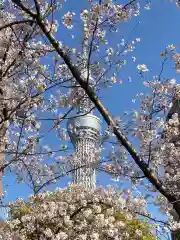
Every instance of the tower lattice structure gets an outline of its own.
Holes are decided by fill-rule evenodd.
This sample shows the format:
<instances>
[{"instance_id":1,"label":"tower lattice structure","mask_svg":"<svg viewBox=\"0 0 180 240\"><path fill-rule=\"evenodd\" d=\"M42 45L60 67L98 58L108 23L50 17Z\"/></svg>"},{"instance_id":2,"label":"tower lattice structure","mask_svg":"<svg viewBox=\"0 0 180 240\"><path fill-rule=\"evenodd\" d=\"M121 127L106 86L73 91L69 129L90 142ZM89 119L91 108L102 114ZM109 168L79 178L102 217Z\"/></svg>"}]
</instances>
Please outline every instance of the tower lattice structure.
<instances>
[{"instance_id":1,"label":"tower lattice structure","mask_svg":"<svg viewBox=\"0 0 180 240\"><path fill-rule=\"evenodd\" d=\"M71 161L71 166L74 170L72 174L72 182L75 184L80 184L87 188L93 189L96 185L96 177L95 168L98 156L97 152L99 147L100 125L100 121L97 117L92 114L82 115L77 116L77 117L69 120L68 125L70 137L75 149L75 155L72 162Z\"/></svg>"},{"instance_id":2,"label":"tower lattice structure","mask_svg":"<svg viewBox=\"0 0 180 240\"><path fill-rule=\"evenodd\" d=\"M71 162L71 166L74 170L72 174L72 183L76 184L84 185L83 186L88 189L92 189L96 187L96 175L95 170L98 159L98 153L100 141L100 131L101 127L100 123L100 119L94 115L91 111L93 107L92 103L83 90L80 86L74 90L73 94L79 98L78 103L78 112L76 117L72 118L68 121L68 130L70 138L75 150L74 158ZM85 20L84 25L84 32L83 55L83 67L81 71L81 75L86 82L92 86L96 83L92 77L91 78L91 73L87 66L88 58L88 49L87 24Z\"/></svg>"}]
</instances>

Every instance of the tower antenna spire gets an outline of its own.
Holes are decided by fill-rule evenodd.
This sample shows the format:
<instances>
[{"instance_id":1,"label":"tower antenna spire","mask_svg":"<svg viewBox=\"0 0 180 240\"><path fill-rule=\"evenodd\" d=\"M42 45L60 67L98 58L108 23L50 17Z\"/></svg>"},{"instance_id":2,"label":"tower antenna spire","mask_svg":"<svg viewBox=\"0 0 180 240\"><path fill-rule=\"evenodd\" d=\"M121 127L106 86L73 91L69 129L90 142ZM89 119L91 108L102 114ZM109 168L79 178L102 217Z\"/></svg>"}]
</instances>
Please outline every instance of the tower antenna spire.
<instances>
[{"instance_id":1,"label":"tower antenna spire","mask_svg":"<svg viewBox=\"0 0 180 240\"><path fill-rule=\"evenodd\" d=\"M88 41L89 43L88 39L89 41L88 36L88 18L86 18L84 22L84 32L83 47L83 57L85 66L83 66L87 69L88 54Z\"/></svg>"}]
</instances>

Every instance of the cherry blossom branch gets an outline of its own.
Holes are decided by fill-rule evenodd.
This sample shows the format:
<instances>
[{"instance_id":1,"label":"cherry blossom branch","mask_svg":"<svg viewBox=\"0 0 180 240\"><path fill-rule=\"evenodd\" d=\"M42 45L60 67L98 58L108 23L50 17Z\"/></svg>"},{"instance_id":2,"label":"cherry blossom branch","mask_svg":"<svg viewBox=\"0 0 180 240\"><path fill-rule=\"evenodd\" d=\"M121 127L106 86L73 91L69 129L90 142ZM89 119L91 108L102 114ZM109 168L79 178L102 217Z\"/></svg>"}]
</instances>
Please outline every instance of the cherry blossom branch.
<instances>
[{"instance_id":1,"label":"cherry blossom branch","mask_svg":"<svg viewBox=\"0 0 180 240\"><path fill-rule=\"evenodd\" d=\"M39 0L34 0L36 9L38 15L40 15L40 4Z\"/></svg>"},{"instance_id":2,"label":"cherry blossom branch","mask_svg":"<svg viewBox=\"0 0 180 240\"><path fill-rule=\"evenodd\" d=\"M43 21L40 14L36 14L25 7L20 1L16 0L12 0L17 6L25 12L36 21L38 25L51 44L59 55L64 61L65 63L68 67L72 75L86 93L91 101L92 101L108 125L111 126L113 132L119 141L121 145L125 147L125 148L129 153L146 177L157 190L168 199L169 203L177 200L175 196L169 193L159 180L154 176L152 172L148 167L147 163L143 161L143 160L131 143L129 141L121 132L117 127L116 124L110 114L93 90L81 76L81 74L77 67L74 65L69 57L63 50L60 46L59 42L57 41L49 31ZM177 213L180 215L180 204L174 203L174 207ZM135 0L130 2L126 5L126 6L133 2L135 2Z\"/></svg>"},{"instance_id":3,"label":"cherry blossom branch","mask_svg":"<svg viewBox=\"0 0 180 240\"><path fill-rule=\"evenodd\" d=\"M151 172L146 163L140 157L135 149L125 136L124 137L118 128L117 128L115 123L113 119L107 110L102 103L98 98L90 86L85 83L84 78L83 80L79 71L72 63L68 56L64 53L62 49L60 49L59 44L54 38L47 30L44 24L38 19L37 20L37 21L42 30L56 50L61 57L62 57L69 68L72 74L77 81L84 90L101 114L106 122L106 123L112 127L113 131L117 138L120 142L126 149L143 172L144 174L155 187L165 196L169 197L162 185L159 182L151 173Z\"/></svg>"},{"instance_id":4,"label":"cherry blossom branch","mask_svg":"<svg viewBox=\"0 0 180 240\"><path fill-rule=\"evenodd\" d=\"M141 216L149 219L155 222L160 223L169 227L171 226L165 221L161 220L159 220L157 219L152 217L148 214L144 214L137 212L134 213L137 214Z\"/></svg>"},{"instance_id":5,"label":"cherry blossom branch","mask_svg":"<svg viewBox=\"0 0 180 240\"><path fill-rule=\"evenodd\" d=\"M88 53L87 67L88 71L87 78L87 84L89 83L90 71L90 65L92 53L94 40L95 38L95 34L97 30L98 26L99 16L98 14L95 25L93 30L92 37L90 45L89 54ZM99 5L101 5L102 1L100 0L99 1Z\"/></svg>"},{"instance_id":6,"label":"cherry blossom branch","mask_svg":"<svg viewBox=\"0 0 180 240\"><path fill-rule=\"evenodd\" d=\"M147 214L145 214L138 212L132 212L130 213L135 214L149 219L157 223L160 223L169 227L169 225L166 221L155 219L157 218L154 218ZM83 210L87 208L89 208L89 206L94 204L94 202L87 202L87 205L86 206L82 206L77 209L72 213L74 214L71 214L70 219L72 219ZM112 205L104 202L100 201L99 204L107 207L110 208L112 207Z\"/></svg>"},{"instance_id":7,"label":"cherry blossom branch","mask_svg":"<svg viewBox=\"0 0 180 240\"><path fill-rule=\"evenodd\" d=\"M51 179L42 184L41 186L37 188L36 193L37 194L46 186L50 184L55 180L57 180L63 177L64 177L69 174L79 169L86 167L86 165L85 165L75 168L69 170Z\"/></svg>"},{"instance_id":8,"label":"cherry blossom branch","mask_svg":"<svg viewBox=\"0 0 180 240\"><path fill-rule=\"evenodd\" d=\"M9 23L4 25L0 27L0 31L2 31L4 29L9 28L15 25L27 23L32 23L30 24L35 23L35 21L28 19L30 20L20 20Z\"/></svg>"}]
</instances>

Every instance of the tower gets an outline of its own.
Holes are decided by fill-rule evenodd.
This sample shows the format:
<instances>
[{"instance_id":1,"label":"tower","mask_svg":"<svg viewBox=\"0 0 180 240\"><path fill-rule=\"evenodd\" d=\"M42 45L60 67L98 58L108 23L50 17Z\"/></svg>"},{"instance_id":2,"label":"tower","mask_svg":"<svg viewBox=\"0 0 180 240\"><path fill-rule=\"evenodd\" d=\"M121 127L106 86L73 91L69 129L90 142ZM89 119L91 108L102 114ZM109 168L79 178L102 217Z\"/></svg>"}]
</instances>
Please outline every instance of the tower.
<instances>
[{"instance_id":1,"label":"tower","mask_svg":"<svg viewBox=\"0 0 180 240\"><path fill-rule=\"evenodd\" d=\"M99 118L98 118L92 114L88 114L83 116L80 115L75 118L69 120L68 125L68 129L70 137L75 149L75 156L72 161L71 165L74 170L72 175L72 179L73 183L82 185L86 188L95 188L96 184L96 178L95 169L97 158L96 152L97 152L99 146L100 126L100 122Z\"/></svg>"},{"instance_id":2,"label":"tower","mask_svg":"<svg viewBox=\"0 0 180 240\"><path fill-rule=\"evenodd\" d=\"M78 103L79 101L77 112L77 116L69 120L67 125L70 138L75 150L74 158L71 163L71 166L74 170L72 174L72 182L75 184L80 184L87 188L91 189L95 188L96 184L96 176L95 169L98 158L97 153L99 149L100 137L100 119L94 115L91 110L93 105L80 86L72 91L74 96L78 96ZM94 81L91 75L90 71L87 66L88 60L88 52L87 19L84 22L84 31L83 54L83 67L81 71L81 75L88 84L93 85Z\"/></svg>"}]
</instances>

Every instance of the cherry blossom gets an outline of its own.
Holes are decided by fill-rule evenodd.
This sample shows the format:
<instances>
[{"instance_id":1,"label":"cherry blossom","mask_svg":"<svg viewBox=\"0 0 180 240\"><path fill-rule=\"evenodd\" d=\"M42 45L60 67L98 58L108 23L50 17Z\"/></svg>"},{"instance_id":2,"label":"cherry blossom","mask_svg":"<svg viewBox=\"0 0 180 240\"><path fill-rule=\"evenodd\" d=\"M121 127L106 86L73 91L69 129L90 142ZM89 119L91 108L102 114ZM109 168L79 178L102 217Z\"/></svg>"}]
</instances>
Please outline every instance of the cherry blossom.
<instances>
[{"instance_id":1,"label":"cherry blossom","mask_svg":"<svg viewBox=\"0 0 180 240\"><path fill-rule=\"evenodd\" d=\"M149 71L146 65L144 64L141 64L137 65L137 68L139 72L148 72Z\"/></svg>"},{"instance_id":2,"label":"cherry blossom","mask_svg":"<svg viewBox=\"0 0 180 240\"><path fill-rule=\"evenodd\" d=\"M74 14L75 16L75 13L73 13L67 12L63 17L62 19L64 26L68 28L68 29L72 29L73 25L72 24L72 18Z\"/></svg>"},{"instance_id":3,"label":"cherry blossom","mask_svg":"<svg viewBox=\"0 0 180 240\"><path fill-rule=\"evenodd\" d=\"M150 239L155 239L149 228L141 228L135 230L135 236L132 236L132 230L128 226L128 221L132 221L133 218L137 218L137 212L146 214L146 205L142 199L133 199L131 193L128 194L128 198L123 197L124 193L111 187L104 191L102 187L93 191L86 191L82 186L69 185L68 188L62 189L58 189L54 192L47 192L41 193L36 196L30 196L26 203L23 199L19 199L10 205L10 220L8 221L10 228L16 232L20 236L22 240L35 239L83 239L121 239L139 239L139 237L144 235ZM123 223L123 216L125 216L126 222ZM141 203L141 208L139 208L139 200Z\"/></svg>"},{"instance_id":4,"label":"cherry blossom","mask_svg":"<svg viewBox=\"0 0 180 240\"><path fill-rule=\"evenodd\" d=\"M148 88L149 93L139 93L133 102L140 102L140 111L133 111L119 119L112 117L99 98L98 91L122 82L120 77L121 71L128 63L127 58L129 54L135 55L134 50L142 40L138 37L130 41L121 36L116 48L108 43L108 34L112 32L116 35L121 24L140 14L140 1L133 1L126 4L119 4L114 1L89 1L89 9L82 9L78 14L67 10L62 17L63 1L57 1L57 3L23 1L9 1L0 14L2 19L0 41L0 92L3 101L0 108L1 146L2 153L9 154L2 165L2 169L11 171L15 174L17 183L25 182L31 187L34 194L38 194L47 185L54 182L71 171L68 164L75 160L73 155L63 155L69 146L65 125L65 121L75 115L73 110L83 103L87 110L96 108L104 118L108 126L102 137L103 143L102 148L106 146L103 142L114 142L102 161L98 161L97 168L111 174L114 179L121 181L130 181L134 188L140 185L150 192L155 191L160 193L154 201L169 218L169 222L174 231L180 225L170 216L173 207L180 216L180 212L177 201L179 196L177 192L179 188L179 155L177 139L179 135L179 114L172 114L168 122L166 117L174 101L179 95L179 88L174 78L167 81L161 81L160 76L155 76L153 80L145 81L144 85ZM95 208L84 211L85 220L75 225L75 232L68 231L72 223L70 218L65 218L68 206L74 210L70 203L60 206L54 200L48 205L41 205L42 209L34 207L33 212L23 216L21 220L25 227L21 232L16 227L20 225L18 217L10 220L11 227L26 239L28 232L36 235L36 230L33 224L36 219L36 212L38 221L46 219L52 221L52 217L59 212L62 220L57 220L60 225L60 231L54 235L54 230L45 225L40 233L42 239L49 238L66 239L79 231L81 232L81 239L87 239L89 232L85 233L81 230L88 225L89 217L95 216L94 211L99 214L95 218L95 223L103 225L105 221L109 227L102 232L92 225L91 239L99 239L102 233L111 238L121 233L121 237L128 238L130 234L124 230L124 223L120 222L114 227L114 217L109 208L107 216L102 215L101 206L92 206ZM106 199L105 203L110 202L114 209L130 211L128 216L131 220L133 212L137 211L146 214L146 197L133 198L131 193L124 193L125 198L130 199L130 205L126 206L124 198L113 190L112 199ZM62 25L71 30L75 29L77 21L84 30L83 48L87 48L86 58L82 53L81 47L71 47L59 37ZM161 56L165 60L169 57L173 60L177 72L179 72L179 54L173 44L169 44ZM59 145L56 149L43 143L52 134ZM139 73L149 72L148 67L143 63L136 66ZM127 137L136 141L138 146L137 150L132 146ZM19 207L26 206L25 200L16 200ZM55 193L43 193L43 202L50 195L54 197ZM86 197L82 196L84 189L78 192L77 197L81 196L86 199L82 204L87 204ZM68 199L69 196L66 189L59 192ZM136 237L141 236L141 230L136 230ZM96 153L90 157L94 160L100 153ZM151 187L142 179L146 178L150 182ZM68 225L69 228L62 229L63 224ZM97 195L91 192L90 199ZM77 207L79 199L74 198ZM145 9L150 9L148 1ZM48 216L47 209L51 209ZM37 198L33 196L32 202ZM63 156L59 155L62 150ZM131 59L135 61L135 56Z\"/></svg>"}]
</instances>

